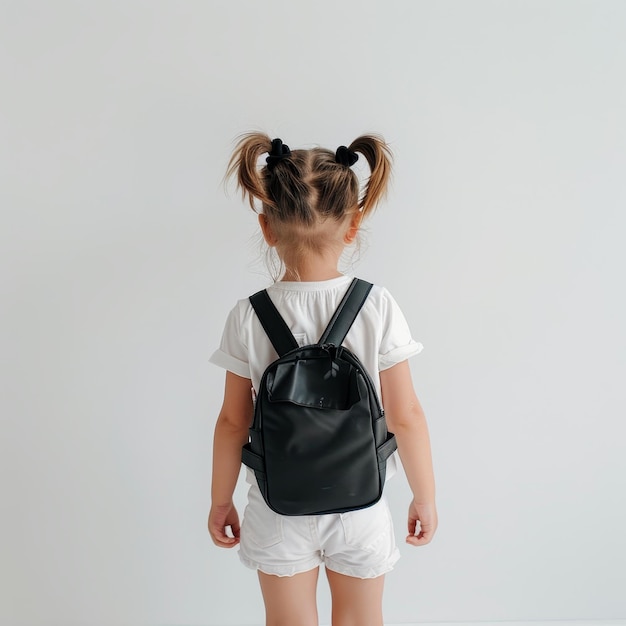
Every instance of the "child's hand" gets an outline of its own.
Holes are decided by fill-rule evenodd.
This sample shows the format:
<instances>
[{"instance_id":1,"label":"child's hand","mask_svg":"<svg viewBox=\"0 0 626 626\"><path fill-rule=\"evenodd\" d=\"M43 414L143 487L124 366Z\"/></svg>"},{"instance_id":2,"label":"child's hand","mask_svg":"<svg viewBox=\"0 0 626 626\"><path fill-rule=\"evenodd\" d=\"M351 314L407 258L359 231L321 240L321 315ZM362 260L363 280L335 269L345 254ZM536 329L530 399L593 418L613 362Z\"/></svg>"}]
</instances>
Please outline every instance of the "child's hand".
<instances>
[{"instance_id":1,"label":"child's hand","mask_svg":"<svg viewBox=\"0 0 626 626\"><path fill-rule=\"evenodd\" d=\"M239 543L240 527L238 514L232 502L225 505L212 505L209 515L208 522L208 529L213 541L217 546L225 548L231 548ZM227 529L231 529L233 537L227 534Z\"/></svg>"},{"instance_id":2,"label":"child's hand","mask_svg":"<svg viewBox=\"0 0 626 626\"><path fill-rule=\"evenodd\" d=\"M435 504L418 504L414 501L412 501L409 508L408 521L408 528L409 534L406 539L406 542L412 545L417 546L425 545L431 541L438 525L438 519Z\"/></svg>"}]
</instances>

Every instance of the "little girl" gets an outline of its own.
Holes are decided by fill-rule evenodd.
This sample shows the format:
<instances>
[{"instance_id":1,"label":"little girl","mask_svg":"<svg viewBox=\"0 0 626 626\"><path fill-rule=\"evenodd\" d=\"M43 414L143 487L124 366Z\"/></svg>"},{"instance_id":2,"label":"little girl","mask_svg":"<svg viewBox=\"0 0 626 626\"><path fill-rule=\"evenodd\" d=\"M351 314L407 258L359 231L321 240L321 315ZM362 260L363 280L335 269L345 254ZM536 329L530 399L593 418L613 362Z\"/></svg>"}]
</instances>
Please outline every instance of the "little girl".
<instances>
[{"instance_id":1,"label":"little girl","mask_svg":"<svg viewBox=\"0 0 626 626\"><path fill-rule=\"evenodd\" d=\"M265 605L267 625L317 626L316 588L320 564L324 564L332 596L332 626L382 626L383 575L392 569L399 556L386 497L370 507L346 513L308 516L280 516L266 505L252 472L247 469L248 501L241 529L232 498L241 465L241 448L247 441L253 413L253 397L265 368L278 357L247 299L240 300L228 315L220 347L210 360L226 369L224 400L215 429L213 453L212 503L207 525L215 545L229 549L238 545L242 564L257 570ZM235 175L240 188L255 212L255 200L262 202L259 224L267 245L276 250L283 276L268 288L268 294L301 346L317 342L352 280L337 269L344 248L356 241L361 223L372 212L385 193L390 174L391 152L380 136L366 135L335 151L319 148L292 151L281 141L260 133L249 133L238 142L229 164L227 176ZM430 543L437 526L434 481L427 423L413 386L407 359L421 351L422 345L413 340L402 312L387 289L374 285L343 344L359 358L371 376L384 406L388 428L396 435L399 455L413 495L408 514L408 544L418 546ZM371 173L361 196L357 175L351 168L361 154L366 158ZM387 478L396 473L395 455L387 461ZM258 168L259 157L268 153L265 166Z\"/></svg>"}]
</instances>

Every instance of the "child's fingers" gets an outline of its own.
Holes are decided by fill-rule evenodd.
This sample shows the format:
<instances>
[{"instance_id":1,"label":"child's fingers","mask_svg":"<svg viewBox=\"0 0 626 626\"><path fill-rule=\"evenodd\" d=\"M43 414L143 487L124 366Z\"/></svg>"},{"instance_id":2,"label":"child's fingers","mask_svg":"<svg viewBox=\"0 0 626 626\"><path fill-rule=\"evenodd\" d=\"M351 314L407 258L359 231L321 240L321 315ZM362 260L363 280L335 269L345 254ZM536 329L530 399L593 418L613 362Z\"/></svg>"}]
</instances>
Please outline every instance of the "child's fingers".
<instances>
[{"instance_id":1,"label":"child's fingers","mask_svg":"<svg viewBox=\"0 0 626 626\"><path fill-rule=\"evenodd\" d=\"M429 543L432 539L434 534L434 530L426 526L422 526L418 533L413 532L406 537L406 542L412 545L417 546L425 545Z\"/></svg>"},{"instance_id":2,"label":"child's fingers","mask_svg":"<svg viewBox=\"0 0 626 626\"><path fill-rule=\"evenodd\" d=\"M222 547L229 548L233 547L239 543L239 535L237 534L233 537L228 536L226 533L226 528L220 527L211 527L210 530L211 537L213 541L217 546Z\"/></svg>"},{"instance_id":3,"label":"child's fingers","mask_svg":"<svg viewBox=\"0 0 626 626\"><path fill-rule=\"evenodd\" d=\"M219 547L229 548L233 547L239 543L239 523L235 514L235 521L231 524L228 523L224 515L212 513L209 515L208 526L208 530L213 542ZM229 535L227 530L232 530L232 533Z\"/></svg>"},{"instance_id":4,"label":"child's fingers","mask_svg":"<svg viewBox=\"0 0 626 626\"><path fill-rule=\"evenodd\" d=\"M437 527L437 516L434 504L416 504L413 501L409 507L408 524L408 530L409 534L406 538L406 542L412 545L417 546L425 545L431 541Z\"/></svg>"},{"instance_id":5,"label":"child's fingers","mask_svg":"<svg viewBox=\"0 0 626 626\"><path fill-rule=\"evenodd\" d=\"M231 524L231 529L233 534L235 538L239 538L240 536L240 525L238 521L236 522Z\"/></svg>"},{"instance_id":6,"label":"child's fingers","mask_svg":"<svg viewBox=\"0 0 626 626\"><path fill-rule=\"evenodd\" d=\"M413 535L409 535L406 539L406 543L415 546L421 546L429 543L432 537L428 537L427 535L422 536L421 538L417 536Z\"/></svg>"}]
</instances>

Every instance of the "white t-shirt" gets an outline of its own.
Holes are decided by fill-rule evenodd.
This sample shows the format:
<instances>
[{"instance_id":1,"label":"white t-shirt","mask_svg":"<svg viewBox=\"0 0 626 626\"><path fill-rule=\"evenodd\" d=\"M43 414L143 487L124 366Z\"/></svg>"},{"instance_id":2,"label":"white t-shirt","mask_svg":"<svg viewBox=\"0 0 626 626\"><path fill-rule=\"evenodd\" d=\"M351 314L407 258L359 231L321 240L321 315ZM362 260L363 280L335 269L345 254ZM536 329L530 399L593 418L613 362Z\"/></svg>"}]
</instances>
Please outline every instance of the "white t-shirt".
<instances>
[{"instance_id":1,"label":"white t-shirt","mask_svg":"<svg viewBox=\"0 0 626 626\"><path fill-rule=\"evenodd\" d=\"M380 399L381 391L378 373L419 353L423 348L422 344L413 340L404 315L391 295L385 288L374 285L342 345L346 347L360 359L373 381ZM314 344L318 341L354 277L344 275L330 280L315 282L277 282L267 288L269 296L300 345ZM242 377L251 379L253 388L257 391L264 371L278 356L260 323L248 298L239 301L228 315L219 348L210 357L209 361ZM395 473L395 460L392 456L388 463L388 478Z\"/></svg>"},{"instance_id":2,"label":"white t-shirt","mask_svg":"<svg viewBox=\"0 0 626 626\"><path fill-rule=\"evenodd\" d=\"M377 373L421 352L423 346L412 339L408 325L399 307L389 292L383 287L374 286L370 292L343 344L359 358L373 379L380 398L380 382ZM319 339L352 280L352 276L341 276L330 280L315 282L276 282L267 289L269 296L291 330L300 345L313 344ZM210 361L242 377L251 378L253 386L257 391L264 371L278 356L261 325L248 298L239 301L228 315L219 348L210 356Z\"/></svg>"}]
</instances>

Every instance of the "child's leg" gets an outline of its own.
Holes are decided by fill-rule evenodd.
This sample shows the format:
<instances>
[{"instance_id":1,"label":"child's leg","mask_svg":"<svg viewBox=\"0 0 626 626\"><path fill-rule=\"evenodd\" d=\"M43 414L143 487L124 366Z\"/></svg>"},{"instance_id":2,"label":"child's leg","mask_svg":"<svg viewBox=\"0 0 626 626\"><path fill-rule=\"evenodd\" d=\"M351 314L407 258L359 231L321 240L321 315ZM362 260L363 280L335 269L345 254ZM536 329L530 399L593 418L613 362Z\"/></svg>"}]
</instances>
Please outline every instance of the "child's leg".
<instances>
[{"instance_id":1,"label":"child's leg","mask_svg":"<svg viewBox=\"0 0 626 626\"><path fill-rule=\"evenodd\" d=\"M326 568L332 596L332 626L383 626L382 605L382 600L384 581L384 575L374 578L361 579L340 574Z\"/></svg>"},{"instance_id":2,"label":"child's leg","mask_svg":"<svg viewBox=\"0 0 626 626\"><path fill-rule=\"evenodd\" d=\"M319 568L317 568L295 575L282 577L266 574L260 571L258 573L266 610L266 626L318 626L318 619L316 601L316 592Z\"/></svg>"}]
</instances>

